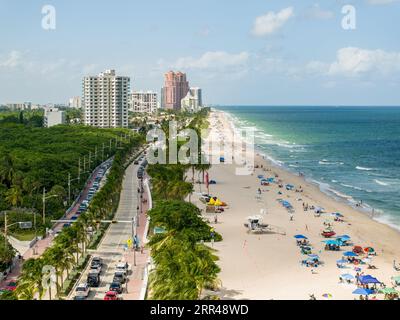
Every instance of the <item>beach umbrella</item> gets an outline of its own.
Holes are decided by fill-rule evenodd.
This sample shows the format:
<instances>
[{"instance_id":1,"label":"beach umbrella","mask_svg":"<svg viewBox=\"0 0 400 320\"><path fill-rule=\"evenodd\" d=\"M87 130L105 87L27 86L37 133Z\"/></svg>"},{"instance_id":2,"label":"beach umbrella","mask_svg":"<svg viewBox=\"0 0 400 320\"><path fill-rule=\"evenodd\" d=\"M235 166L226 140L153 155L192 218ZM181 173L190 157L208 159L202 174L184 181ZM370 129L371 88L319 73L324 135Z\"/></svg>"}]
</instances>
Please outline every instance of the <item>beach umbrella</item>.
<instances>
[{"instance_id":1,"label":"beach umbrella","mask_svg":"<svg viewBox=\"0 0 400 320\"><path fill-rule=\"evenodd\" d=\"M352 238L350 236L346 235L343 235L335 237L338 239L345 240L349 240Z\"/></svg>"},{"instance_id":2,"label":"beach umbrella","mask_svg":"<svg viewBox=\"0 0 400 320\"><path fill-rule=\"evenodd\" d=\"M310 258L313 259L319 259L319 256L315 254L311 254L307 256Z\"/></svg>"},{"instance_id":3,"label":"beach umbrella","mask_svg":"<svg viewBox=\"0 0 400 320\"><path fill-rule=\"evenodd\" d=\"M259 180L260 179L263 179L265 177L262 175L258 175Z\"/></svg>"},{"instance_id":4,"label":"beach umbrella","mask_svg":"<svg viewBox=\"0 0 400 320\"><path fill-rule=\"evenodd\" d=\"M357 267L356 267L353 269L357 272L361 272L363 270L361 268Z\"/></svg>"},{"instance_id":5,"label":"beach umbrella","mask_svg":"<svg viewBox=\"0 0 400 320\"><path fill-rule=\"evenodd\" d=\"M333 298L332 294L328 293L326 293L321 296L327 299L329 299Z\"/></svg>"},{"instance_id":6,"label":"beach umbrella","mask_svg":"<svg viewBox=\"0 0 400 320\"><path fill-rule=\"evenodd\" d=\"M396 282L399 282L400 284L400 276L393 276L391 279Z\"/></svg>"},{"instance_id":7,"label":"beach umbrella","mask_svg":"<svg viewBox=\"0 0 400 320\"><path fill-rule=\"evenodd\" d=\"M360 288L359 288L352 292L353 294L362 295L369 295L373 293L373 291L368 289Z\"/></svg>"},{"instance_id":8,"label":"beach umbrella","mask_svg":"<svg viewBox=\"0 0 400 320\"><path fill-rule=\"evenodd\" d=\"M300 234L299 235L295 235L294 238L299 239L309 239L305 236Z\"/></svg>"},{"instance_id":9,"label":"beach umbrella","mask_svg":"<svg viewBox=\"0 0 400 320\"><path fill-rule=\"evenodd\" d=\"M397 289L391 288L383 288L379 290L379 293L388 294L399 294L399 291L395 290Z\"/></svg>"},{"instance_id":10,"label":"beach umbrella","mask_svg":"<svg viewBox=\"0 0 400 320\"><path fill-rule=\"evenodd\" d=\"M348 257L356 257L357 255L357 254L351 251L348 251L344 253L343 256Z\"/></svg>"},{"instance_id":11,"label":"beach umbrella","mask_svg":"<svg viewBox=\"0 0 400 320\"><path fill-rule=\"evenodd\" d=\"M349 262L346 260L340 259L342 260L339 260L335 261L339 264L345 264Z\"/></svg>"},{"instance_id":12,"label":"beach umbrella","mask_svg":"<svg viewBox=\"0 0 400 320\"><path fill-rule=\"evenodd\" d=\"M369 253L374 253L375 252L374 248L370 247L366 247L368 248L364 248L364 252Z\"/></svg>"},{"instance_id":13,"label":"beach umbrella","mask_svg":"<svg viewBox=\"0 0 400 320\"><path fill-rule=\"evenodd\" d=\"M345 280L352 280L356 277L350 274L344 274L339 277Z\"/></svg>"},{"instance_id":14,"label":"beach umbrella","mask_svg":"<svg viewBox=\"0 0 400 320\"><path fill-rule=\"evenodd\" d=\"M340 241L332 239L323 241L321 241L327 244L328 245L336 245L341 246L343 243Z\"/></svg>"},{"instance_id":15,"label":"beach umbrella","mask_svg":"<svg viewBox=\"0 0 400 320\"><path fill-rule=\"evenodd\" d=\"M338 217L345 217L340 213L334 213L332 214Z\"/></svg>"},{"instance_id":16,"label":"beach umbrella","mask_svg":"<svg viewBox=\"0 0 400 320\"><path fill-rule=\"evenodd\" d=\"M358 281L359 280L361 284L378 284L381 282L376 278L375 278L370 275L364 275L366 276L362 276L358 277Z\"/></svg>"}]
</instances>

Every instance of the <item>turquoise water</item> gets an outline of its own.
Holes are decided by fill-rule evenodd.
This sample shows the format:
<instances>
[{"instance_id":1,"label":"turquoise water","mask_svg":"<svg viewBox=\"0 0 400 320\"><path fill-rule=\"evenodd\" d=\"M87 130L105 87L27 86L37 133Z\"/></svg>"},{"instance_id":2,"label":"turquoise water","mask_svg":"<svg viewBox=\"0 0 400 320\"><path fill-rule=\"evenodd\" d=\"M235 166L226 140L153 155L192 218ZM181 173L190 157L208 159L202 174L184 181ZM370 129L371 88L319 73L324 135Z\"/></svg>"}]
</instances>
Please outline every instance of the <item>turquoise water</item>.
<instances>
[{"instance_id":1,"label":"turquoise water","mask_svg":"<svg viewBox=\"0 0 400 320\"><path fill-rule=\"evenodd\" d=\"M217 108L230 113L237 128L251 127L255 129L255 142L259 150L272 159L277 164L295 172L302 172L310 180L319 185L321 190L336 198L354 205L362 200L364 210L369 213L373 211L376 219L400 229L400 107L272 107L233 106Z\"/></svg>"}]
</instances>

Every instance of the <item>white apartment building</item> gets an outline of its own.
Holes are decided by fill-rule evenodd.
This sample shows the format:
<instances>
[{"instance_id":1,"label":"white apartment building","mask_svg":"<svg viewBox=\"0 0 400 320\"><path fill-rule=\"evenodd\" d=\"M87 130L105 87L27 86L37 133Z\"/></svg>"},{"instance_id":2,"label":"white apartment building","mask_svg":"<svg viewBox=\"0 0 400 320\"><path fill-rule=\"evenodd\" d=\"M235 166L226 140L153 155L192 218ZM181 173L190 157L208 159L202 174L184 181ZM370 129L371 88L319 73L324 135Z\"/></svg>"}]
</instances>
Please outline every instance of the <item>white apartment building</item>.
<instances>
[{"instance_id":1,"label":"white apartment building","mask_svg":"<svg viewBox=\"0 0 400 320\"><path fill-rule=\"evenodd\" d=\"M69 107L72 108L77 109L81 109L82 105L81 101L81 97L79 96L75 96L77 97L73 97L69 99Z\"/></svg>"},{"instance_id":2,"label":"white apartment building","mask_svg":"<svg viewBox=\"0 0 400 320\"><path fill-rule=\"evenodd\" d=\"M84 113L84 124L101 128L105 128L128 127L128 104L130 85L130 78L116 75L115 70L107 70L96 76L92 76L84 77L83 82L83 86L82 105Z\"/></svg>"},{"instance_id":3,"label":"white apartment building","mask_svg":"<svg viewBox=\"0 0 400 320\"><path fill-rule=\"evenodd\" d=\"M64 124L66 123L64 111L61 111L56 108L47 108L45 109L44 118L44 126L47 127L51 127L57 125Z\"/></svg>"},{"instance_id":4,"label":"white apartment building","mask_svg":"<svg viewBox=\"0 0 400 320\"><path fill-rule=\"evenodd\" d=\"M139 91L141 92L135 92L131 94L130 100L129 111L143 113L155 113L157 110L158 106L157 93L150 91L145 92Z\"/></svg>"},{"instance_id":5,"label":"white apartment building","mask_svg":"<svg viewBox=\"0 0 400 320\"><path fill-rule=\"evenodd\" d=\"M203 89L195 87L197 88L191 88L185 98L182 99L181 104L181 109L185 111L194 112L198 112L202 107L202 90Z\"/></svg>"}]
</instances>

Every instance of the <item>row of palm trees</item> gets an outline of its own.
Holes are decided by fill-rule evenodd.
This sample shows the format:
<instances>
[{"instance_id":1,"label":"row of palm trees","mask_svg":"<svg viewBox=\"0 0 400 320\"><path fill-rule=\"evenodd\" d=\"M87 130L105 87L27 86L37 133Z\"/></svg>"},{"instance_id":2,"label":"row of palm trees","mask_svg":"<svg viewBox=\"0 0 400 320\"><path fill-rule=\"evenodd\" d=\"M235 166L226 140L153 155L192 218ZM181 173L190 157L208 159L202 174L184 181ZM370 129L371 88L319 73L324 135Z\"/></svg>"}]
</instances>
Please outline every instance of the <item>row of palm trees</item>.
<instances>
[{"instance_id":1,"label":"row of palm trees","mask_svg":"<svg viewBox=\"0 0 400 320\"><path fill-rule=\"evenodd\" d=\"M94 229L98 232L101 226L100 220L108 219L112 218L118 206L120 193L125 170L126 163L129 159L131 154L143 141L142 137L135 137L121 146L114 156L113 164L107 177L107 182L103 187L95 196L90 204L87 212L81 215L78 219L71 227L63 229L61 233L55 238L51 247L47 248L43 254L37 259L29 259L23 264L21 274L18 280L18 286L15 293L17 299L28 300L37 298L42 300L47 292L50 299L56 297L61 298L63 294L62 289L66 279L70 277L71 270L78 268L80 260L87 255L87 250L92 238ZM48 285L50 276L54 277L55 282L53 287ZM47 270L51 270L50 274L46 274Z\"/></svg>"},{"instance_id":2,"label":"row of palm trees","mask_svg":"<svg viewBox=\"0 0 400 320\"><path fill-rule=\"evenodd\" d=\"M155 204L154 208L148 212L152 227L160 227L166 231L161 234L152 235L149 244L154 265L149 278L149 299L164 300L196 300L204 297L204 289L216 289L220 284L218 277L220 269L216 263L218 259L211 248L205 245L203 241L208 241L212 238L217 241L223 239L220 235L215 233L211 236L211 227L202 220L200 210L194 205L184 200L194 192L195 172L202 173L204 182L204 173L212 167L204 162L204 157L201 151L201 145L199 145L199 163L185 165L181 164L165 165L160 164L150 165L147 171L151 178L152 194ZM203 127L207 117L207 112L203 112L194 116L189 127L198 131ZM192 170L192 178L190 183L186 173Z\"/></svg>"}]
</instances>

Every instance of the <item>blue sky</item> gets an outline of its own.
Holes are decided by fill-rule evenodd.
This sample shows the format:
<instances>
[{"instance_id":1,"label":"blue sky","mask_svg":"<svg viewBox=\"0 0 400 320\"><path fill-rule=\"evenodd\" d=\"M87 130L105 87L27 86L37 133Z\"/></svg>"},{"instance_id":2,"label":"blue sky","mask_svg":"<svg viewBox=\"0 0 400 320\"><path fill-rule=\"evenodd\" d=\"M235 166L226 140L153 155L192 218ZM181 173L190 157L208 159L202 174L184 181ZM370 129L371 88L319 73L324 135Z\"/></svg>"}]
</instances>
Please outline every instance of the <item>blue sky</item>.
<instances>
[{"instance_id":1,"label":"blue sky","mask_svg":"<svg viewBox=\"0 0 400 320\"><path fill-rule=\"evenodd\" d=\"M84 75L97 74L105 69L114 68L119 74L131 76L133 89L159 91L163 81L163 73L171 69L187 72L191 85L203 87L205 102L211 104L244 105L400 105L400 0L322 0L318 1L252 0L145 0L115 0L111 1L89 0L44 0L0 0L0 103L30 101L40 103L62 103L81 92L81 80ZM41 10L44 5L53 5L56 10L56 30L45 30L41 27L42 15ZM352 4L356 10L356 30L342 29L342 6Z\"/></svg>"}]
</instances>

